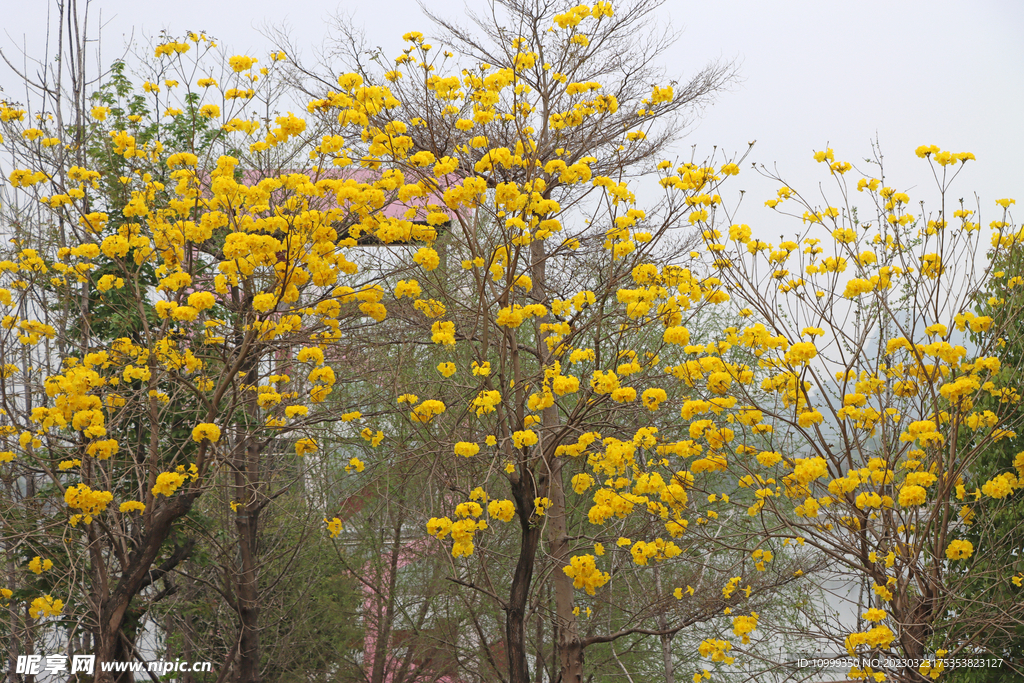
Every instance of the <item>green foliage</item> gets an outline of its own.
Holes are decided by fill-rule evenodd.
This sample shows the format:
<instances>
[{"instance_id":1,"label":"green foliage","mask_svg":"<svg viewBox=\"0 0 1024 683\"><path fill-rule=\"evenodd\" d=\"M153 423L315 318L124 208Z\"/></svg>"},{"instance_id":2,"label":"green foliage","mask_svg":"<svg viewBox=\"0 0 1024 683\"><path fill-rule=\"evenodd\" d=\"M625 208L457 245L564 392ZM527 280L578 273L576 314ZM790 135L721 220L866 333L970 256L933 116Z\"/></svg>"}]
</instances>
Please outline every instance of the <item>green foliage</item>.
<instances>
[{"instance_id":1,"label":"green foliage","mask_svg":"<svg viewBox=\"0 0 1024 683\"><path fill-rule=\"evenodd\" d=\"M1011 604L1020 602L1024 588L1014 585L1011 578L1024 576L1024 500L1018 497L1010 497L1001 501L986 500L986 504L980 506L965 538L973 543L979 555L972 569L977 577L968 582L972 592L962 596L968 610L974 594L986 594L991 602ZM1019 623L1011 630L987 634L988 652L977 653L977 658L1002 657L1003 663L1001 667L957 668L949 674L950 683L1024 683L1024 623ZM972 464L967 490L973 490L999 473L1015 469L1018 453L1024 452L1024 435L995 442ZM1018 336L1008 342L1001 356L1002 367L1000 372L1006 386L1024 387L1024 339ZM1011 299L995 306L995 301L980 301L976 309L979 315L990 315L1000 324L1008 311L1023 305L1021 287ZM1024 266L1018 258L1000 258L992 266L1004 270L1003 278L1009 280L1024 273ZM989 397L977 406L977 410L998 410L995 399ZM1007 415L1006 422L1016 423L1024 413L1018 406ZM968 659L973 657L969 643L959 658Z\"/></svg>"}]
</instances>

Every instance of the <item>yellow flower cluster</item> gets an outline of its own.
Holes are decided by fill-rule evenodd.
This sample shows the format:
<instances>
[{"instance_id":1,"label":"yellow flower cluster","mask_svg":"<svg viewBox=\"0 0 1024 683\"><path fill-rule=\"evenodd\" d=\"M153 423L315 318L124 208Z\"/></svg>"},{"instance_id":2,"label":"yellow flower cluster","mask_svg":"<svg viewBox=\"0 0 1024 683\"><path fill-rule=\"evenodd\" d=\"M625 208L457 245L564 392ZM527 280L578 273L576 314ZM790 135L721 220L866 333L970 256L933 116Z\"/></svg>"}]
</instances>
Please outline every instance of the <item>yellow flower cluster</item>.
<instances>
[{"instance_id":1,"label":"yellow flower cluster","mask_svg":"<svg viewBox=\"0 0 1024 683\"><path fill-rule=\"evenodd\" d=\"M52 598L48 593L46 595L35 598L30 605L29 610L29 616L33 619L39 619L40 617L57 616L64 610L64 604L62 600Z\"/></svg>"},{"instance_id":2,"label":"yellow flower cluster","mask_svg":"<svg viewBox=\"0 0 1024 683\"><path fill-rule=\"evenodd\" d=\"M682 550L673 542L659 538L652 542L637 541L632 547L630 551L634 561L638 565L647 565L650 559L661 561L675 557L681 554Z\"/></svg>"},{"instance_id":3,"label":"yellow flower cluster","mask_svg":"<svg viewBox=\"0 0 1024 683\"><path fill-rule=\"evenodd\" d=\"M113 499L113 494L108 491L94 490L84 483L69 487L65 490L64 500L70 508L80 510L81 514L73 515L69 520L70 526L76 526L79 521L90 524L94 516L102 513Z\"/></svg>"},{"instance_id":4,"label":"yellow flower cluster","mask_svg":"<svg viewBox=\"0 0 1024 683\"><path fill-rule=\"evenodd\" d=\"M1012 493L1019 485L1017 478L1013 473L1008 472L997 476L985 482L981 488L981 492L985 495L995 499L1001 499L1006 497Z\"/></svg>"},{"instance_id":5,"label":"yellow flower cluster","mask_svg":"<svg viewBox=\"0 0 1024 683\"><path fill-rule=\"evenodd\" d=\"M583 588L590 595L595 595L596 589L606 584L610 579L610 573L602 572L596 567L596 561L593 555L587 554L580 556L571 556L569 565L562 568L563 572L572 579L574 588Z\"/></svg>"},{"instance_id":6,"label":"yellow flower cluster","mask_svg":"<svg viewBox=\"0 0 1024 683\"><path fill-rule=\"evenodd\" d=\"M899 488L898 501L902 507L910 507L922 505L926 502L927 497L927 493L926 489L918 485L906 485Z\"/></svg>"},{"instance_id":7,"label":"yellow flower cluster","mask_svg":"<svg viewBox=\"0 0 1024 683\"><path fill-rule=\"evenodd\" d=\"M964 559L971 557L974 551L974 546L970 541L964 540L953 540L948 545L945 552L947 559L953 560Z\"/></svg>"},{"instance_id":8,"label":"yellow flower cluster","mask_svg":"<svg viewBox=\"0 0 1024 683\"><path fill-rule=\"evenodd\" d=\"M194 428L192 432L192 437L193 441L200 443L205 440L215 443L220 439L221 432L219 427L210 423L201 423Z\"/></svg>"},{"instance_id":9,"label":"yellow flower cluster","mask_svg":"<svg viewBox=\"0 0 1024 683\"><path fill-rule=\"evenodd\" d=\"M318 447L315 441L309 438L304 438L297 441L295 445L295 449L297 457L303 457L308 454L317 452Z\"/></svg>"},{"instance_id":10,"label":"yellow flower cluster","mask_svg":"<svg viewBox=\"0 0 1024 683\"><path fill-rule=\"evenodd\" d=\"M731 642L717 639L706 639L699 644L698 651L702 657L709 658L714 662L721 662L730 666L735 660L735 658L727 654L732 648Z\"/></svg>"},{"instance_id":11,"label":"yellow flower cluster","mask_svg":"<svg viewBox=\"0 0 1024 683\"><path fill-rule=\"evenodd\" d=\"M531 430L521 430L513 433L512 437L512 441L515 448L521 449L538 444L538 436L536 432Z\"/></svg>"},{"instance_id":12,"label":"yellow flower cluster","mask_svg":"<svg viewBox=\"0 0 1024 683\"><path fill-rule=\"evenodd\" d=\"M495 412L496 408L501 402L501 395L499 391L495 390L483 390L472 400L471 407L478 417Z\"/></svg>"},{"instance_id":13,"label":"yellow flower cluster","mask_svg":"<svg viewBox=\"0 0 1024 683\"><path fill-rule=\"evenodd\" d=\"M887 626L879 625L865 632L858 632L850 634L844 641L847 650L851 657L855 655L859 647L866 645L871 649L884 649L889 648L895 638L895 634Z\"/></svg>"},{"instance_id":14,"label":"yellow flower cluster","mask_svg":"<svg viewBox=\"0 0 1024 683\"><path fill-rule=\"evenodd\" d=\"M428 399L416 406L411 413L411 418L414 422L423 423L428 423L435 417L445 412L446 408L445 404L438 400Z\"/></svg>"},{"instance_id":15,"label":"yellow flower cluster","mask_svg":"<svg viewBox=\"0 0 1024 683\"><path fill-rule=\"evenodd\" d=\"M36 556L29 562L28 566L31 571L36 574L41 574L46 571L47 571L53 567L53 562L49 559L43 560L40 556Z\"/></svg>"},{"instance_id":16,"label":"yellow flower cluster","mask_svg":"<svg viewBox=\"0 0 1024 683\"><path fill-rule=\"evenodd\" d=\"M155 486L151 489L154 496L160 495L171 496L185 481L185 475L179 472L164 472L158 475Z\"/></svg>"},{"instance_id":17,"label":"yellow flower cluster","mask_svg":"<svg viewBox=\"0 0 1024 683\"><path fill-rule=\"evenodd\" d=\"M488 513L491 517L499 520L503 522L507 522L511 521L515 514L515 506L512 500L497 500L491 501L488 505Z\"/></svg>"},{"instance_id":18,"label":"yellow flower cluster","mask_svg":"<svg viewBox=\"0 0 1024 683\"><path fill-rule=\"evenodd\" d=\"M757 612L753 612L748 616L740 615L733 618L732 624L734 634L741 637L743 644L750 644L750 639L749 634L757 628L759 618Z\"/></svg>"},{"instance_id":19,"label":"yellow flower cluster","mask_svg":"<svg viewBox=\"0 0 1024 683\"><path fill-rule=\"evenodd\" d=\"M456 343L455 334L455 326L453 322L449 321L439 321L432 324L431 331L432 334L431 339L434 344L454 345Z\"/></svg>"},{"instance_id":20,"label":"yellow flower cluster","mask_svg":"<svg viewBox=\"0 0 1024 683\"><path fill-rule=\"evenodd\" d=\"M454 447L454 454L463 457L471 457L475 455L479 452L480 448L477 443L467 442L457 442Z\"/></svg>"},{"instance_id":21,"label":"yellow flower cluster","mask_svg":"<svg viewBox=\"0 0 1024 683\"><path fill-rule=\"evenodd\" d=\"M324 518L325 526L333 539L339 536L343 528L342 521L337 517L330 519Z\"/></svg>"},{"instance_id":22,"label":"yellow flower cluster","mask_svg":"<svg viewBox=\"0 0 1024 683\"><path fill-rule=\"evenodd\" d=\"M487 528L486 522L482 520L478 521L474 520L482 514L483 510L480 504L471 501L459 504L456 508L456 516L461 518L454 522L447 517L441 518L431 518L427 524L427 530L429 534L441 540L450 533L454 542L452 550L452 557L465 557L473 554L474 550L473 538L476 532Z\"/></svg>"}]
</instances>

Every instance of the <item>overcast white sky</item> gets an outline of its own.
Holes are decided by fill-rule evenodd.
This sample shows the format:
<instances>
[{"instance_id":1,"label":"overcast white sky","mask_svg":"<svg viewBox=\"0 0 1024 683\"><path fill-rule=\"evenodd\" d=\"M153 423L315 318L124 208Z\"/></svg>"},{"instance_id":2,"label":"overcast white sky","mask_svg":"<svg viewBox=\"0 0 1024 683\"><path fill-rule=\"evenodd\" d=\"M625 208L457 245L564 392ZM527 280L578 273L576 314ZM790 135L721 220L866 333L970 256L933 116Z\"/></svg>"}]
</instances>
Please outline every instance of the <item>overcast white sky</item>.
<instances>
[{"instance_id":1,"label":"overcast white sky","mask_svg":"<svg viewBox=\"0 0 1024 683\"><path fill-rule=\"evenodd\" d=\"M1024 3L1014 0L811 2L744 0L691 2L667 1L660 13L682 34L665 61L670 72L683 78L712 59L737 60L743 80L719 98L679 147L679 155L688 157L691 144L702 158L714 145L731 153L744 151L747 141L758 140L750 160L773 166L800 191L813 194L819 181L830 182L824 168L811 161L813 151L831 145L838 158L856 163L871 153L870 142L877 134L885 154L888 180L916 200L934 198L934 184L925 163L912 153L919 144L935 144L952 151L973 151L978 161L967 166L955 187L957 196L981 195L984 223L995 218L994 199L1009 196L1024 200L1024 175L1020 170L1024 154ZM127 0L93 0L91 12L104 18L104 56L112 59L127 41L155 35L163 28L176 35L198 29L216 37L229 54L265 55L273 46L260 32L262 26L287 27L309 57L326 36L327 20L335 14L351 15L372 43L398 55L404 31L420 30L429 35L431 28L414 0L379 0L347 3L267 0L176 0L168 4ZM32 54L41 54L48 1L6 2L0 45L9 56L24 44ZM732 187L749 190L740 219L777 235L778 219L759 207L775 190L745 170ZM483 8L482 1L434 0L429 7L444 16L460 17L467 6ZM0 83L12 98L23 99L12 74L0 64Z\"/></svg>"}]
</instances>

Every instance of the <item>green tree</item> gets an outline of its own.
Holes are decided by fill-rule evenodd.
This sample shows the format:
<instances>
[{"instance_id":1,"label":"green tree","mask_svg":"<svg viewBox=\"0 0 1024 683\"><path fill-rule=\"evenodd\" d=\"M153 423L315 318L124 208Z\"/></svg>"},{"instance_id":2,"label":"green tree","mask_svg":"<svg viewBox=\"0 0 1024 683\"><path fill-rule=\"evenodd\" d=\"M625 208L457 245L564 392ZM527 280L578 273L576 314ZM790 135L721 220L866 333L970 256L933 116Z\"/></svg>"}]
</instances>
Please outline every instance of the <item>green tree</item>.
<instances>
[{"instance_id":1,"label":"green tree","mask_svg":"<svg viewBox=\"0 0 1024 683\"><path fill-rule=\"evenodd\" d=\"M965 683L1024 681L1024 615L1019 610L1020 581L1024 580L1024 501L1012 497L1000 500L986 500L984 504L975 506L967 537L978 549L979 559L970 569L962 604L955 607L957 614L970 614L978 609L978 603L995 603L1017 619L992 624L981 648L962 657L1000 661L999 665L974 668L959 668L951 672L950 680ZM986 295L979 298L974 312L992 317L1002 326L1024 303L1021 297L1020 278L1024 271L1019 253L1005 253L991 263L993 271L1002 271ZM1024 440L1016 436L995 443L981 453L967 474L965 484L968 489L976 489L1002 472L1015 469L1018 477L1024 477ZM1019 337L1008 337L1001 356L1001 379L1009 386L1019 386L1024 360L1024 348ZM1016 406L1001 418L1006 425L1021 424L1021 410ZM996 399L984 398L977 408L999 412L1001 407ZM970 342L976 345L985 342L979 335L970 334Z\"/></svg>"}]
</instances>

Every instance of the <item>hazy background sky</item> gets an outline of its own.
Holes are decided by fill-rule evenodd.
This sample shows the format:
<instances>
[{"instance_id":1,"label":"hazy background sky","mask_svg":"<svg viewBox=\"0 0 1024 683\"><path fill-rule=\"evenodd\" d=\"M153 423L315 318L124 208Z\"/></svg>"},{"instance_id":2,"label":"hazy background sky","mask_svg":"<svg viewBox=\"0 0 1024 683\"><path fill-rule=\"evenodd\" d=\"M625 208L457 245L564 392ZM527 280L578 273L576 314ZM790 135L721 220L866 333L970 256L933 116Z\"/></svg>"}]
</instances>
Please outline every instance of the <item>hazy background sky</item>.
<instances>
[{"instance_id":1,"label":"hazy background sky","mask_svg":"<svg viewBox=\"0 0 1024 683\"><path fill-rule=\"evenodd\" d=\"M717 99L678 147L678 155L689 158L692 144L701 158L716 146L730 154L743 152L748 141L758 140L748 160L772 166L804 194L813 196L820 181L832 190L825 167L812 162L812 152L830 145L839 159L857 163L871 154L871 141L877 136L883 150L889 183L911 194L912 201L935 198L934 185L927 164L913 155L918 144L936 144L951 151L972 151L976 156L953 187L956 197L981 196L984 225L996 218L995 198L1016 196L1024 206L1024 35L1024 1L941 1L790 2L754 0L687 2L665 2L659 13L680 34L664 64L681 81L711 59L736 60L742 79ZM228 55L246 54L263 58L273 45L262 33L263 27L287 28L308 60L325 39L332 15L350 16L371 42L395 56L402 49L401 34L412 29L430 35L432 27L414 0L375 0L371 2L286 2L266 0L177 0L167 3L120 0L94 0L91 15L103 19L103 60L114 59L131 39L144 45L163 28L178 36L191 29L215 36ZM32 55L42 54L49 2L42 0L5 3L0 45L14 59L23 44ZM776 184L763 181L745 168L731 188L748 190L739 219L772 236L795 227L763 209L763 201L773 195ZM437 13L458 19L467 7L485 9L483 1L435 0L428 5ZM12 72L0 64L0 84L9 98L25 99Z\"/></svg>"}]
</instances>

